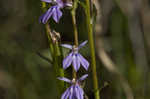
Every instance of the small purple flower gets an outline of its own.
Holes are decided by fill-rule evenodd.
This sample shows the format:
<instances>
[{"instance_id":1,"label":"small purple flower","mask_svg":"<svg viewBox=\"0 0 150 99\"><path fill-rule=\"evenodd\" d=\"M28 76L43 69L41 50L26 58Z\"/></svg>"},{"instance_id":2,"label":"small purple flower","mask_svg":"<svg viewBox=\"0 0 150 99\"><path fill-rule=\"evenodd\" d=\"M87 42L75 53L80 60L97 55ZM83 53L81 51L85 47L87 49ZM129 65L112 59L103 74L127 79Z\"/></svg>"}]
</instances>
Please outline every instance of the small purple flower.
<instances>
[{"instance_id":1,"label":"small purple flower","mask_svg":"<svg viewBox=\"0 0 150 99\"><path fill-rule=\"evenodd\" d=\"M67 44L62 44L62 46L68 48L72 50L72 51L63 61L63 67L64 69L68 68L72 63L74 68L77 72L79 70L81 63L83 67L87 70L88 70L89 64L89 62L78 52L80 48L81 48L88 42L86 41L85 41L78 46L78 47Z\"/></svg>"},{"instance_id":2,"label":"small purple flower","mask_svg":"<svg viewBox=\"0 0 150 99\"><path fill-rule=\"evenodd\" d=\"M80 82L87 78L88 74L83 75L81 78L77 79L79 80L73 79L72 81L64 77L60 77L57 79L62 80L71 84L72 85L68 88L67 89L63 94L62 93L61 99L69 99L67 98L72 99L84 99L84 95L83 97L84 93L83 89L80 87Z\"/></svg>"},{"instance_id":3,"label":"small purple flower","mask_svg":"<svg viewBox=\"0 0 150 99\"><path fill-rule=\"evenodd\" d=\"M62 15L62 13L60 9L66 6L72 6L71 3L65 3L61 0L51 1L53 0L40 0L47 3L55 3L55 5L51 6L42 16L41 15L39 20L41 20L39 21L45 24L51 16L52 16L56 23L57 22L58 23Z\"/></svg>"}]
</instances>

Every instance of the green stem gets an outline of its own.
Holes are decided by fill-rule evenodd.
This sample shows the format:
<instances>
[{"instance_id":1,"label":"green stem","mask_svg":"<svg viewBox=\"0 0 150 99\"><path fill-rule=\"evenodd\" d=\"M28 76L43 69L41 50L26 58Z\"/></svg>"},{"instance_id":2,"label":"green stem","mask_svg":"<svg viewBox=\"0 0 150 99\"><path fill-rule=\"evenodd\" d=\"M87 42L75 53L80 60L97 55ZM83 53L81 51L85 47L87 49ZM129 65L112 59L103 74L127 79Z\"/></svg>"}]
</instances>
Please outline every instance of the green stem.
<instances>
[{"instance_id":1,"label":"green stem","mask_svg":"<svg viewBox=\"0 0 150 99\"><path fill-rule=\"evenodd\" d=\"M96 69L96 65L95 50L93 36L93 27L91 21L90 8L90 4L89 0L86 0L86 10L85 8L86 12L86 20L88 32L89 46L90 44L91 58L92 58L91 63L92 63L91 66L92 68L93 82L94 91L95 99L100 99L100 95L98 85L98 81Z\"/></svg>"},{"instance_id":2,"label":"green stem","mask_svg":"<svg viewBox=\"0 0 150 99\"><path fill-rule=\"evenodd\" d=\"M53 59L52 58L55 72L55 76L58 77L64 77L64 72L62 68L62 57L59 46L59 42L57 41L53 44L52 40L49 34L51 32L50 27L47 23L46 26L46 28L47 32L46 32L49 42L50 51ZM59 94L60 95L63 91L64 86L64 82L58 81L57 82Z\"/></svg>"},{"instance_id":3,"label":"green stem","mask_svg":"<svg viewBox=\"0 0 150 99\"><path fill-rule=\"evenodd\" d=\"M50 53L51 51L51 56L54 56L52 55L54 52L54 47L52 43L52 39L50 38L49 34L51 31L49 25L50 24L46 24L45 26L46 30L46 35L48 39L49 43Z\"/></svg>"},{"instance_id":4,"label":"green stem","mask_svg":"<svg viewBox=\"0 0 150 99\"><path fill-rule=\"evenodd\" d=\"M78 34L76 25L75 12L76 11L72 11L71 15L72 13L72 20L74 32L74 38L75 46L78 46Z\"/></svg>"},{"instance_id":5,"label":"green stem","mask_svg":"<svg viewBox=\"0 0 150 99\"><path fill-rule=\"evenodd\" d=\"M74 34L74 43L77 48L78 46L78 33L76 23L76 14L77 2L79 1L75 0L73 4L73 8L71 12L72 17L72 21ZM76 78L76 74L77 75L75 70L74 69L73 67L73 78Z\"/></svg>"},{"instance_id":6,"label":"green stem","mask_svg":"<svg viewBox=\"0 0 150 99\"><path fill-rule=\"evenodd\" d=\"M53 55L54 61L54 67L56 75L56 77L64 77L64 72L62 66L62 58L59 46L59 44L57 41L54 45L54 57ZM60 93L62 93L64 86L64 82L60 82L59 80L58 85L58 86Z\"/></svg>"},{"instance_id":7,"label":"green stem","mask_svg":"<svg viewBox=\"0 0 150 99\"><path fill-rule=\"evenodd\" d=\"M51 55L53 59L52 58L53 62L54 68L56 76L57 77L64 77L64 72L62 68L62 55L59 47L59 43L57 40L54 44L50 35L51 31L49 24L47 23L45 26L46 30L46 34L49 42L49 44ZM63 90L64 86L64 82L59 82L61 81L57 82L58 86L59 95L60 94L61 94ZM45 10L46 6L45 2L42 2L42 9Z\"/></svg>"}]
</instances>

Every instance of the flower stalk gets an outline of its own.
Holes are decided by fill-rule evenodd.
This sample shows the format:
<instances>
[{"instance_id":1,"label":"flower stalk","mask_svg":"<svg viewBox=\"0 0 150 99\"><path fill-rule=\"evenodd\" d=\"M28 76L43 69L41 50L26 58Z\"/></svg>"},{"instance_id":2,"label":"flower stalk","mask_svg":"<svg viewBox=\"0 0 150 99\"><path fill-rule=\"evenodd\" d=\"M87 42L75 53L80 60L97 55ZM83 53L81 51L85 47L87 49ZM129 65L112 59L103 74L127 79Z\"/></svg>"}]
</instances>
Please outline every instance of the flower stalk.
<instances>
[{"instance_id":1,"label":"flower stalk","mask_svg":"<svg viewBox=\"0 0 150 99\"><path fill-rule=\"evenodd\" d=\"M91 22L90 7L90 1L88 0L86 0L86 10L85 8L86 14L86 19L88 34L89 43L91 55L91 65L92 69L93 83L94 91L95 99L100 99L99 87L98 86L98 81L96 69L96 65L95 50L93 36L93 26Z\"/></svg>"},{"instance_id":2,"label":"flower stalk","mask_svg":"<svg viewBox=\"0 0 150 99\"><path fill-rule=\"evenodd\" d=\"M72 20L73 27L74 37L74 43L77 48L78 44L78 33L76 23L76 12L77 4L77 0L74 0L73 4L73 8L71 12ZM74 68L73 69L73 78L77 79L76 78L76 72Z\"/></svg>"},{"instance_id":3,"label":"flower stalk","mask_svg":"<svg viewBox=\"0 0 150 99\"><path fill-rule=\"evenodd\" d=\"M76 10L78 6L79 1L78 0L74 0L73 2L73 6L71 11L72 21L74 36L74 44L73 46L68 44L61 44L61 46L68 48L72 50L70 54L63 59L63 65L63 69L59 66L61 66L62 58L62 54L61 49L60 49L58 40L60 37L59 33L50 30L50 27L48 23L47 23L50 17L52 16L56 23L58 23L60 18L62 15L62 13L60 9L66 6L70 6L70 3L66 3L61 1L62 0L57 0L55 1L56 5L51 6L40 18L40 22L41 22L46 25L47 36L49 41L50 51L53 59L52 59L55 72L56 76L59 76L64 78L61 78L59 79L70 83L72 85L62 94L61 99L67 99L67 98L71 99L75 99L75 98L79 99L83 99L84 97L84 92L82 88L81 89L80 81L84 80L88 75L87 74L82 76L81 78L77 79L77 71L79 70L80 66L83 66L85 70L88 70L89 64L89 62L79 53L79 49L83 47L87 42L88 41L85 41L79 45L78 42L78 33L76 21ZM92 70L94 86L95 99L100 99L99 94L98 86L98 82L96 72L96 66L95 53L93 37L92 32L93 32L92 28L92 24L90 22L90 8L89 1L87 0L86 1L87 8L85 8L87 17L86 19L87 23L88 34L91 51L92 61ZM73 78L72 81L64 77L64 71L63 70L64 68L64 70L70 66L72 65ZM63 90L64 86L64 82L57 82L59 90L57 91L61 92ZM53 3L53 1L49 0L41 0L47 3ZM46 6L46 5L44 2L42 5L42 9L45 10Z\"/></svg>"},{"instance_id":4,"label":"flower stalk","mask_svg":"<svg viewBox=\"0 0 150 99\"><path fill-rule=\"evenodd\" d=\"M62 63L61 65L62 61L62 55L60 51L59 44L58 40L55 41L55 44L52 39L53 39L50 35L51 31L52 32L50 28L50 26L47 22L45 25L47 38L48 38L50 51L52 56L53 63L55 72L56 75L54 76L58 77L59 76L64 77L64 72L62 68ZM57 82L59 91L58 93L61 94L63 90L64 86L64 82ZM46 4L45 2L42 2L42 9L45 10Z\"/></svg>"}]
</instances>

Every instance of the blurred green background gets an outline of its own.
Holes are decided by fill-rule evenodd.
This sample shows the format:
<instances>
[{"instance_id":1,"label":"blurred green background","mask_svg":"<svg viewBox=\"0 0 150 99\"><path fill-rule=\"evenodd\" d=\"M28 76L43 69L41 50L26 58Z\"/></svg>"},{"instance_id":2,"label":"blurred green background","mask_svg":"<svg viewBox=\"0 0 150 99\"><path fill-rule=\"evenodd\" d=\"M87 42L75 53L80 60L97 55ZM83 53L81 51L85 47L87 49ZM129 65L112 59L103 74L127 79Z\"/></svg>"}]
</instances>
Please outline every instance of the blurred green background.
<instances>
[{"instance_id":1,"label":"blurred green background","mask_svg":"<svg viewBox=\"0 0 150 99\"><path fill-rule=\"evenodd\" d=\"M45 30L44 25L39 23L38 18L42 13L40 0L0 0L0 99L57 99L56 80L55 75L53 71L52 65L46 60L42 58L39 54L43 55L50 58L50 55L47 38L45 34ZM150 73L149 71L150 59L150 0L100 0L101 11L102 15L100 24L102 24L102 30L101 35L104 41L104 47L107 53L111 58L116 65L120 72L128 82L133 92L135 99L150 99ZM122 81L119 81L118 77L112 73L107 70L103 65L97 55L97 70L101 96L101 99L127 99L121 85ZM72 28L70 24L72 23L70 15L69 10L63 10L64 14L60 21L60 24L56 24L53 20L50 20L52 28L61 33L61 38L63 43L72 43L73 39ZM77 14L77 21L79 32L79 38L80 42L81 42L87 39L87 33L85 25L85 16L81 7L79 7ZM89 75L84 90L89 99L93 99L92 80L91 70L88 71ZM80 51L90 62L90 57L89 50L88 46L87 46ZM82 68L79 74L87 73ZM66 70L69 72L70 68ZM97 50L96 56L98 52Z\"/></svg>"}]
</instances>

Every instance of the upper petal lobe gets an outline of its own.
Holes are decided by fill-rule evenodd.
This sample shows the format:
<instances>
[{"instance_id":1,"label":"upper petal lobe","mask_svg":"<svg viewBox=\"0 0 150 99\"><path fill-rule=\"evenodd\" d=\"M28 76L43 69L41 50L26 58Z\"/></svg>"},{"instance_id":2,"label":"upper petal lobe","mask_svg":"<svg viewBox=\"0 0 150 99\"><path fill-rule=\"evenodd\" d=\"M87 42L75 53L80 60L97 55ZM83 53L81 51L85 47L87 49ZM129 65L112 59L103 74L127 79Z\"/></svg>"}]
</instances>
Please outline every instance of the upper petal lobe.
<instances>
[{"instance_id":1,"label":"upper petal lobe","mask_svg":"<svg viewBox=\"0 0 150 99\"><path fill-rule=\"evenodd\" d=\"M88 74L83 75L82 77L80 77L78 81L80 81L85 80L88 76Z\"/></svg>"},{"instance_id":2,"label":"upper petal lobe","mask_svg":"<svg viewBox=\"0 0 150 99\"><path fill-rule=\"evenodd\" d=\"M84 45L85 47L85 45L88 41L87 40L83 42L79 45L78 49L79 47L79 49L82 48Z\"/></svg>"},{"instance_id":3,"label":"upper petal lobe","mask_svg":"<svg viewBox=\"0 0 150 99\"><path fill-rule=\"evenodd\" d=\"M51 0L40 0L44 2L50 3L53 1Z\"/></svg>"},{"instance_id":4,"label":"upper petal lobe","mask_svg":"<svg viewBox=\"0 0 150 99\"><path fill-rule=\"evenodd\" d=\"M62 77L58 77L58 79L66 82L71 83L71 80L67 79L69 78Z\"/></svg>"},{"instance_id":5,"label":"upper petal lobe","mask_svg":"<svg viewBox=\"0 0 150 99\"><path fill-rule=\"evenodd\" d=\"M71 49L72 49L72 45L66 44L62 44L60 45L66 48Z\"/></svg>"}]
</instances>

